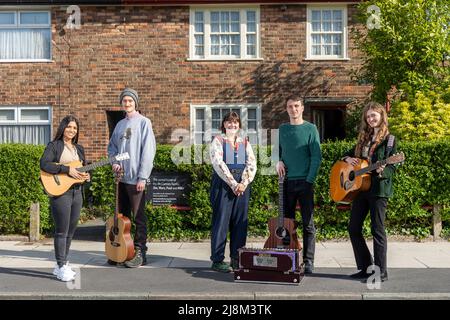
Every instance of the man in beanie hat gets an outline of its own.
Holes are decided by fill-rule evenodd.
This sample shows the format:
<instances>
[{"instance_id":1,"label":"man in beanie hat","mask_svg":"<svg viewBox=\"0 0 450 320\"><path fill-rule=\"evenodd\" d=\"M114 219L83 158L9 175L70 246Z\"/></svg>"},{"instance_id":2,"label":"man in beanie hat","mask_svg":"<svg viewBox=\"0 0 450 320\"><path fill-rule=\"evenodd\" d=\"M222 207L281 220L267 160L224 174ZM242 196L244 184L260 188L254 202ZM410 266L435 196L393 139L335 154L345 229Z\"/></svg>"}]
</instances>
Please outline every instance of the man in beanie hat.
<instances>
[{"instance_id":1,"label":"man in beanie hat","mask_svg":"<svg viewBox=\"0 0 450 320\"><path fill-rule=\"evenodd\" d=\"M114 172L118 172L123 168L124 174L119 183L119 211L129 218L136 227L136 231L134 236L135 256L130 260L124 263L126 267L133 268L146 264L147 238L147 218L145 212L145 190L146 182L150 175L153 167L153 162L156 151L156 143L150 119L146 118L137 111L139 103L139 97L137 92L130 88L125 88L120 95L119 100L127 116L118 122L111 137L108 147L108 155L113 156L121 153L128 152L130 159L117 163L113 163L112 168ZM108 260L108 263L115 264L112 260Z\"/></svg>"}]
</instances>

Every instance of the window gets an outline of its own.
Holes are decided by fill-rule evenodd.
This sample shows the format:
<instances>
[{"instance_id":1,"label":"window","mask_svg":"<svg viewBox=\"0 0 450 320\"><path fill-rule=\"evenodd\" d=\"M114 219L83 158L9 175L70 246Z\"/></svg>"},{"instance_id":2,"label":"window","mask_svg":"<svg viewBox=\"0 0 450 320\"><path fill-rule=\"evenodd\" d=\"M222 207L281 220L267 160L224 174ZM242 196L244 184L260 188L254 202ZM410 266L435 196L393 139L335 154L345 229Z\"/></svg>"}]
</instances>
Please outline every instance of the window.
<instances>
[{"instance_id":1,"label":"window","mask_svg":"<svg viewBox=\"0 0 450 320\"><path fill-rule=\"evenodd\" d=\"M254 59L259 58L259 9L255 8L237 9L220 9L216 8L202 9L192 8L190 16L190 59L219 60L242 59Z\"/></svg>"},{"instance_id":2,"label":"window","mask_svg":"<svg viewBox=\"0 0 450 320\"><path fill-rule=\"evenodd\" d=\"M50 141L51 129L51 116L49 107L41 107L9 106L5 107L0 105L0 143L13 143L36 144L46 144Z\"/></svg>"},{"instance_id":3,"label":"window","mask_svg":"<svg viewBox=\"0 0 450 320\"><path fill-rule=\"evenodd\" d=\"M0 61L7 61L50 60L51 56L51 29L50 12L46 11L0 11Z\"/></svg>"},{"instance_id":4,"label":"window","mask_svg":"<svg viewBox=\"0 0 450 320\"><path fill-rule=\"evenodd\" d=\"M347 59L347 11L345 7L308 7L307 16L307 59Z\"/></svg>"},{"instance_id":5,"label":"window","mask_svg":"<svg viewBox=\"0 0 450 320\"><path fill-rule=\"evenodd\" d=\"M243 135L248 136L251 144L258 144L261 139L261 114L260 105L255 105L191 105L191 140L193 144L201 144L210 143L215 135L220 134L221 132L220 128L223 117L228 113L232 111L238 113L241 119Z\"/></svg>"}]
</instances>

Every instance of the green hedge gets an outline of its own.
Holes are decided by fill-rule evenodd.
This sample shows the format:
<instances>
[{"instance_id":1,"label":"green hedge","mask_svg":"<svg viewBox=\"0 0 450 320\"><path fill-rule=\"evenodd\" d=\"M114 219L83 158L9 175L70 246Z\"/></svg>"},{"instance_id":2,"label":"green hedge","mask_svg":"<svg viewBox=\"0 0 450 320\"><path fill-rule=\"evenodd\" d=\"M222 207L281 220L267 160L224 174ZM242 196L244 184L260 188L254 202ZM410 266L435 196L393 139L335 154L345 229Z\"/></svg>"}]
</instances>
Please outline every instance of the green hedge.
<instances>
[{"instance_id":1,"label":"green hedge","mask_svg":"<svg viewBox=\"0 0 450 320\"><path fill-rule=\"evenodd\" d=\"M450 162L448 158L450 151L450 139L437 141L410 143L400 141L399 149L405 153L406 159L405 164L399 168L394 180L394 196L389 203L386 225L389 234L415 235L420 238L427 236L431 233L432 215L430 211L423 208L424 205L440 204L444 206L442 213L444 227L443 235L449 235L450 209ZM48 200L39 182L39 159L43 151L43 146L17 145L0 145L0 206L3 212L3 217L0 221L0 234L15 233L28 234L28 209L31 203L37 201L41 203L41 228L44 233L51 230L52 222L49 216ZM149 218L149 237L161 239L201 239L209 237L211 210L209 199L209 191L212 169L208 164L184 164L177 166L171 160L172 146L159 145L155 160L155 169L189 173L192 178L192 191L189 197L190 211L179 211L167 206L156 207L148 204L146 208ZM347 237L349 210L341 210L329 198L329 173L332 165L354 142L342 141L322 144L323 161L315 187L315 220L318 239L325 239ZM267 236L267 219L277 215L278 189L277 177L273 175L261 175L263 164L259 163L259 170L251 186L252 190L249 211L249 236ZM114 184L110 166L105 166L94 171L85 204L87 213L94 214L102 213L106 217L112 213L114 208ZM195 152L192 146L191 163L202 163L195 155L202 154L202 150ZM370 220L366 219L363 232L370 235ZM296 218L301 221L299 211Z\"/></svg>"},{"instance_id":2,"label":"green hedge","mask_svg":"<svg viewBox=\"0 0 450 320\"><path fill-rule=\"evenodd\" d=\"M405 153L406 161L404 165L399 167L394 179L395 193L389 204L386 226L389 234L413 235L421 239L431 234L432 213L422 206L438 203L443 205L444 236L447 232L449 219L450 196L446 190L450 190L450 162L446 157L450 152L450 139L432 142L399 143L399 149ZM206 164L185 165L175 166L170 158L171 146L158 146L155 168L171 171L180 171L189 173L193 181L189 202L192 209L188 211L177 211L169 207L155 207L148 205L146 209L149 216L149 235L154 238L182 239L187 238L204 238L209 235L210 219L212 212L209 200L209 191L212 167ZM329 197L329 173L332 165L342 154L353 146L354 142L342 141L322 144L323 161L315 187L315 219L318 239L325 239L347 237L347 226L349 218L349 210L341 210ZM259 169L252 186L252 193L249 209L249 236L267 236L267 219L277 215L278 188L277 177L273 175L261 175L261 168L265 166L259 163ZM111 206L113 193L110 168L97 169L93 176L93 191L94 205ZM366 219L364 227L365 234L370 234L370 220ZM191 156L192 163L194 163L194 149L192 149ZM299 211L296 218L301 221Z\"/></svg>"},{"instance_id":3,"label":"green hedge","mask_svg":"<svg viewBox=\"0 0 450 320\"><path fill-rule=\"evenodd\" d=\"M48 198L43 191L39 178L39 160L44 150L44 146L39 146L16 144L0 144L0 206L1 210L0 229L0 234L28 234L29 230L29 209L32 203L39 202L41 215L40 219L41 225L41 232L47 232L51 227L51 219L49 215L49 207Z\"/></svg>"}]
</instances>

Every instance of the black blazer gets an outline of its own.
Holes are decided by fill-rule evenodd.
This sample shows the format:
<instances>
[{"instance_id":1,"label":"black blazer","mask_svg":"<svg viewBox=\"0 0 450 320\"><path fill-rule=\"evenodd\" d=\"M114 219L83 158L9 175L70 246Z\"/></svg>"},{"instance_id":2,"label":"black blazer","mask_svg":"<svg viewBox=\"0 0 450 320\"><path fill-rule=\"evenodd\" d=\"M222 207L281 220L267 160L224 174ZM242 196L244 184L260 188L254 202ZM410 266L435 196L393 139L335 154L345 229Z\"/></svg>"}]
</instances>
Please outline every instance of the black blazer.
<instances>
[{"instance_id":1,"label":"black blazer","mask_svg":"<svg viewBox=\"0 0 450 320\"><path fill-rule=\"evenodd\" d=\"M69 174L69 166L57 164L58 163L64 149L64 144L63 140L56 140L48 143L40 160L40 168L44 171L53 174L64 173ZM77 149L80 160L84 166L86 163L84 148L78 144L74 144Z\"/></svg>"}]
</instances>

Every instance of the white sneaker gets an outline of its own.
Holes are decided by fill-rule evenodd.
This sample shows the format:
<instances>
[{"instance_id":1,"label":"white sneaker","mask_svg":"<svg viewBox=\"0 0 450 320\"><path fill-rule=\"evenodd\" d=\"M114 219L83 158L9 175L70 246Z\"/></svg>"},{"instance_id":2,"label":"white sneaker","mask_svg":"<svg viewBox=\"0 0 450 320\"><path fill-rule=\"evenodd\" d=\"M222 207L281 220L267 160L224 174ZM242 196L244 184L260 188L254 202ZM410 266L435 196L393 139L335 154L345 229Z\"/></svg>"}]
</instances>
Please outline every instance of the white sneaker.
<instances>
[{"instance_id":1,"label":"white sneaker","mask_svg":"<svg viewBox=\"0 0 450 320\"><path fill-rule=\"evenodd\" d=\"M66 265L64 265L58 269L57 278L62 281L66 282L71 281L75 279L75 275L73 271Z\"/></svg>"},{"instance_id":2,"label":"white sneaker","mask_svg":"<svg viewBox=\"0 0 450 320\"><path fill-rule=\"evenodd\" d=\"M58 274L59 268L58 264L56 264L53 271L53 275L57 276ZM76 272L71 269L71 267L70 267L68 262L67 261L65 265L75 276Z\"/></svg>"}]
</instances>

